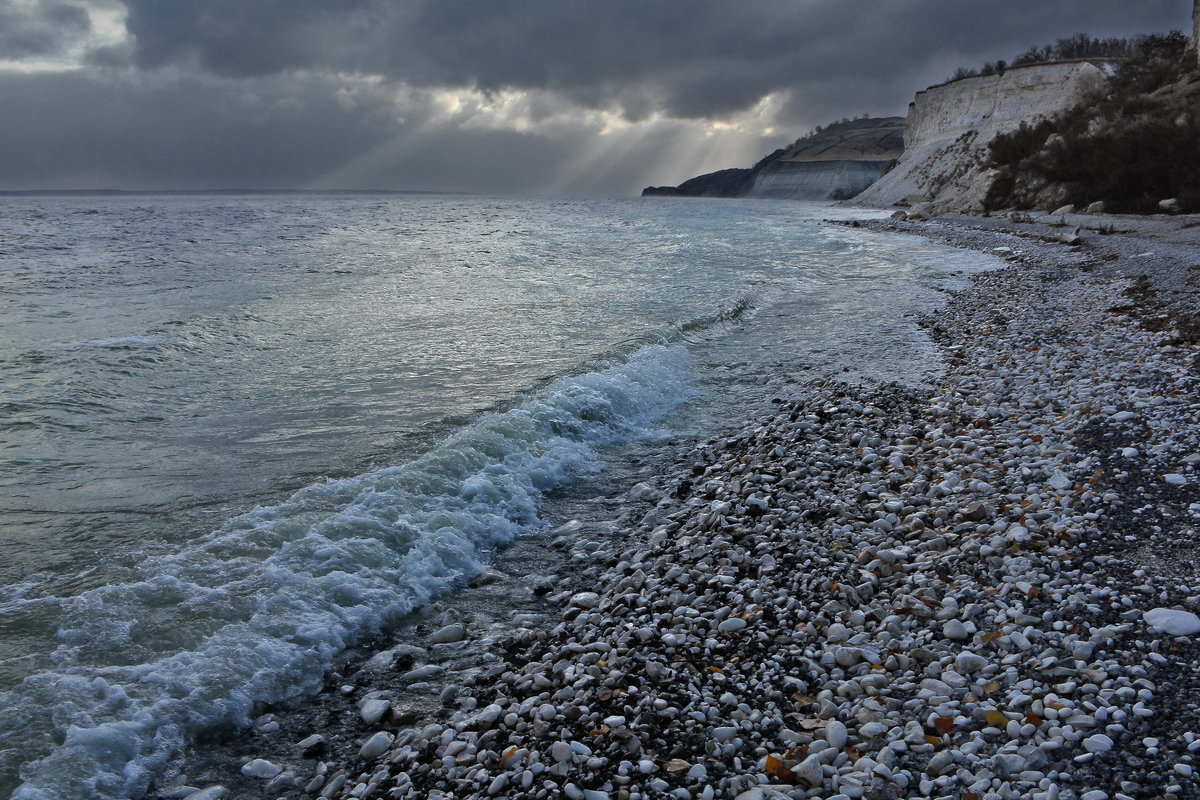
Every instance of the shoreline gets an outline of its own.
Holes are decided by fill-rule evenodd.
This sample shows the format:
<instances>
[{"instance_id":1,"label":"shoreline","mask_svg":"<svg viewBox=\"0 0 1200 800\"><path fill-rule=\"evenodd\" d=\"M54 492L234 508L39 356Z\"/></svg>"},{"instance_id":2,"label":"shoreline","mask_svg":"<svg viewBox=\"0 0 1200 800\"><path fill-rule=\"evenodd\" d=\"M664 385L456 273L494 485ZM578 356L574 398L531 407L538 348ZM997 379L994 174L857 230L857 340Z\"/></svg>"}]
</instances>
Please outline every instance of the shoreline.
<instances>
[{"instance_id":1,"label":"shoreline","mask_svg":"<svg viewBox=\"0 0 1200 800\"><path fill-rule=\"evenodd\" d=\"M1021 224L967 217L921 223L871 222L860 226L917 234L1003 256L1010 266L978 276L924 322L948 365L940 387L852 386L827 380L797 386L797 398L778 398L776 414L690 453L646 520L623 519L606 572L583 585L530 586L551 609L566 607L554 628L518 631L479 650L481 660L447 688L445 670L417 663L438 648L465 648L476 632L444 618L425 654L393 648L391 662L345 694L344 720L248 761L239 783L158 791L157 797L560 797L619 800L659 797L697 798L1023 796L1046 798L1195 797L1190 775L1200 742L1195 644L1147 625L1143 614L1156 608L1200 610L1199 552L1200 485L1194 341L1164 344L1197 307L1186 266L1200 264L1194 241L1171 243L1119 233L1086 234L1081 247L1043 241L1061 234L1054 221ZM430 699L414 717L372 691L413 692Z\"/></svg>"}]
</instances>

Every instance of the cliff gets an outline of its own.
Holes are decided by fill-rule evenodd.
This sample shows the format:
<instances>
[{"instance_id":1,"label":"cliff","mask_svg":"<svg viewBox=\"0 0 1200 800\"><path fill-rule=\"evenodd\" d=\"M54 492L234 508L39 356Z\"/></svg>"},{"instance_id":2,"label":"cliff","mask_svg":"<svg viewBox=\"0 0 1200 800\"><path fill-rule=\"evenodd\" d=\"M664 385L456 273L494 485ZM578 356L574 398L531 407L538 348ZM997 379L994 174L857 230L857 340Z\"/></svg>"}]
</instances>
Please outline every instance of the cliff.
<instances>
[{"instance_id":1,"label":"cliff","mask_svg":"<svg viewBox=\"0 0 1200 800\"><path fill-rule=\"evenodd\" d=\"M852 198L879 179L894 160L880 161L839 160L808 162L774 162L757 174L746 196L758 198L804 200L840 200Z\"/></svg>"},{"instance_id":2,"label":"cliff","mask_svg":"<svg viewBox=\"0 0 1200 800\"><path fill-rule=\"evenodd\" d=\"M903 151L904 120L898 117L863 119L833 126L810 138L802 139L779 158L765 165L757 172L747 193L751 197L813 200L844 199L855 196L876 181L892 166Z\"/></svg>"},{"instance_id":3,"label":"cliff","mask_svg":"<svg viewBox=\"0 0 1200 800\"><path fill-rule=\"evenodd\" d=\"M904 119L897 117L838 122L766 157L752 168L724 170L699 176L674 187L647 187L642 196L747 197L807 200L845 199L854 196L880 177L900 155L903 148Z\"/></svg>"},{"instance_id":4,"label":"cliff","mask_svg":"<svg viewBox=\"0 0 1200 800\"><path fill-rule=\"evenodd\" d=\"M987 209L1053 210L1069 206L1080 208L1101 206L1114 213L1194 213L1200 211L1200 75L1194 50L1181 32L1144 37L1106 85L1103 94L1050 119L1021 125L1017 130L997 136L988 146L995 178L984 201Z\"/></svg>"},{"instance_id":5,"label":"cliff","mask_svg":"<svg viewBox=\"0 0 1200 800\"><path fill-rule=\"evenodd\" d=\"M981 210L995 174L984 166L989 156L988 145L998 135L1016 130L1023 124L1056 116L1077 105L1104 87L1110 71L1102 62L1075 61L1010 68L1005 73L971 77L936 86L918 93L909 110L904 137L904 151L895 167L855 198L855 203L882 206L929 201L937 210Z\"/></svg>"}]
</instances>

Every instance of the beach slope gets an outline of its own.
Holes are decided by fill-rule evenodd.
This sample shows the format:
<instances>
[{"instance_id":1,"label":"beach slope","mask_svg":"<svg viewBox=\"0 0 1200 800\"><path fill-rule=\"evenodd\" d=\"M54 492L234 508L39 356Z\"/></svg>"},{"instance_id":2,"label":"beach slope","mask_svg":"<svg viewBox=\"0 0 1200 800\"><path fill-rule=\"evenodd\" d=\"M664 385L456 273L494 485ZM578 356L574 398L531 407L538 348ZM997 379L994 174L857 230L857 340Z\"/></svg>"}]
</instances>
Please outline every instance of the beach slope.
<instances>
[{"instance_id":1,"label":"beach slope","mask_svg":"<svg viewBox=\"0 0 1200 800\"><path fill-rule=\"evenodd\" d=\"M949 217L929 223L855 223L938 238L1001 255L1009 265L979 277L923 321L946 363L937 387L851 385L823 378L773 400L775 411L698 447L681 462L652 514L618 532L603 580L593 585L531 586L561 617L551 629L521 630L491 645L492 662L460 673L432 664L414 689L442 699L421 719L381 716L336 747L310 738L276 763L249 761L237 797L568 798L575 800L954 797L1105 798L1194 798L1195 751L1200 750L1199 632L1200 410L1194 318L1198 250L1186 219L1145 227L1116 217L1064 244L1053 219L1033 224ZM433 633L455 639L469 630Z\"/></svg>"}]
</instances>

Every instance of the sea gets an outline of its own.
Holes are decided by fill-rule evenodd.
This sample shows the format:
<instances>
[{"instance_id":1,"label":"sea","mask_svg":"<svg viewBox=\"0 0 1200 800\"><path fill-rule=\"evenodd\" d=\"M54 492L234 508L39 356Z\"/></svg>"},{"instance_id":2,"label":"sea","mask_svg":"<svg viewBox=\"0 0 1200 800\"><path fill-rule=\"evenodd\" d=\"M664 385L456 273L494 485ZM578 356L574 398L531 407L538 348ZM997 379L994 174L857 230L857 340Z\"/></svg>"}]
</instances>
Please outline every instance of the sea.
<instances>
[{"instance_id":1,"label":"sea","mask_svg":"<svg viewBox=\"0 0 1200 800\"><path fill-rule=\"evenodd\" d=\"M823 377L916 384L937 379L938 356L916 322L973 273L998 265L991 257L911 237L828 223L884 213L788 201L647 198L580 200L393 194L0 196L0 797L43 800L138 797L173 768L198 733L246 726L263 705L317 690L340 652L394 627L406 614L457 592L516 540L534 544L557 524L555 499L571 490L613 494L626 490L644 451L684 450L765 410L773 396L802 396L805 381Z\"/></svg>"}]
</instances>

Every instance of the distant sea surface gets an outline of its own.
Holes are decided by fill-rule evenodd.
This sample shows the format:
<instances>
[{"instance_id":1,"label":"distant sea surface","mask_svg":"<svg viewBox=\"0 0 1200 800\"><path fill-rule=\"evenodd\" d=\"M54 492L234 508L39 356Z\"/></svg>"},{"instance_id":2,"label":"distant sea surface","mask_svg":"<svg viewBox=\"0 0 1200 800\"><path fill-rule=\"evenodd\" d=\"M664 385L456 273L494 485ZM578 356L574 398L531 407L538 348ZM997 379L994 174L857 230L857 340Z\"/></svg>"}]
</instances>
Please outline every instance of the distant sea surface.
<instances>
[{"instance_id":1,"label":"distant sea surface","mask_svg":"<svg viewBox=\"0 0 1200 800\"><path fill-rule=\"evenodd\" d=\"M315 689L337 653L462 584L508 541L546 530L546 501L584 474L615 492L624 478L604 465L654 443L693 441L748 415L789 382L830 373L911 382L937 368L932 351L911 315L935 307L939 287L992 264L988 258L906 238L823 224L822 217L870 215L800 203L720 200L553 201L441 196L0 197L0 797L51 799L138 797L201 728L245 725L258 705Z\"/></svg>"}]
</instances>

